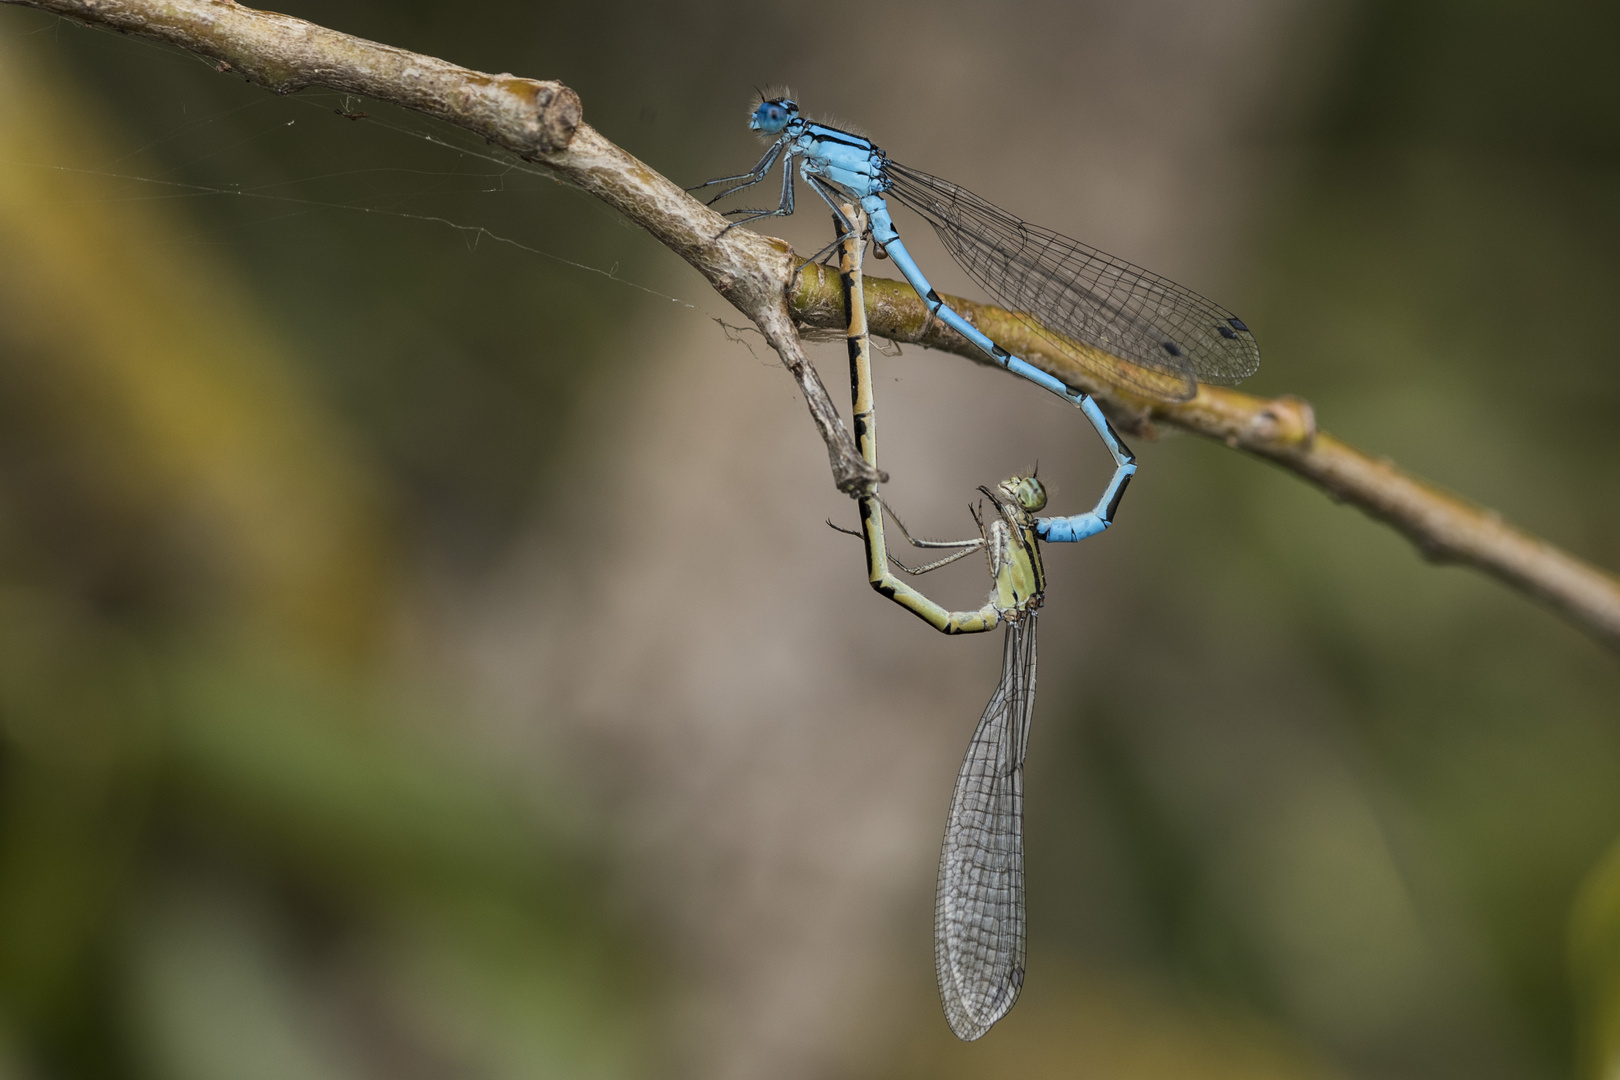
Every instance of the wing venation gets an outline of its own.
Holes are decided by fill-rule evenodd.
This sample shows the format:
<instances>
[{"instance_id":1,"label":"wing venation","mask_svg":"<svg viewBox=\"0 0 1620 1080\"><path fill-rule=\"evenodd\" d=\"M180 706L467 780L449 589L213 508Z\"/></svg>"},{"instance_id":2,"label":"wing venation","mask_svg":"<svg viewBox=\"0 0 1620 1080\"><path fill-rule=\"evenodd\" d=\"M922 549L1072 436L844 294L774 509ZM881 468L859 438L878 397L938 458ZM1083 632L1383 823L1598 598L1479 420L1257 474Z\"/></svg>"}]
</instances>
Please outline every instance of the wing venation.
<instances>
[{"instance_id":1,"label":"wing venation","mask_svg":"<svg viewBox=\"0 0 1620 1080\"><path fill-rule=\"evenodd\" d=\"M1245 324L1223 307L1162 277L1048 229L1022 221L960 186L890 161L891 194L930 223L952 256L977 282L1057 349L1106 382L1124 381L1154 397L1181 401L1194 395L1197 381L1231 385L1254 373L1260 363L1257 343ZM1125 365L1109 362L1107 356L1127 361ZM1089 355L1092 348L1108 355Z\"/></svg>"},{"instance_id":2,"label":"wing venation","mask_svg":"<svg viewBox=\"0 0 1620 1080\"><path fill-rule=\"evenodd\" d=\"M947 1021L956 1036L969 1041L979 1038L1014 1005L1023 983L1026 953L1022 820L1023 770L1035 694L1036 670L1036 612L1030 611L1006 629L1001 680L974 733L955 786L942 849L936 900L936 971Z\"/></svg>"}]
</instances>

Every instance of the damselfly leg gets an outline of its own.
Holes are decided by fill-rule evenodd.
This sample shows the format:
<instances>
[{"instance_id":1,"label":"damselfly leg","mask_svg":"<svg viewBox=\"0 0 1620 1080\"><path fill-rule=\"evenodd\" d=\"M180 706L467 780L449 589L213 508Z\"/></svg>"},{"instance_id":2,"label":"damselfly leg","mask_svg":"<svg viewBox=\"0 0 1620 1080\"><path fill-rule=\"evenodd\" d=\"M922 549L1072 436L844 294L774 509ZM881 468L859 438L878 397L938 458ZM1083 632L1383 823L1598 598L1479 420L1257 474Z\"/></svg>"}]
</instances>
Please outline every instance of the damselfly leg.
<instances>
[{"instance_id":1,"label":"damselfly leg","mask_svg":"<svg viewBox=\"0 0 1620 1080\"><path fill-rule=\"evenodd\" d=\"M921 549L958 548L955 553L924 565L916 567L908 566L892 553L888 553L888 561L903 572L913 576L919 576L955 562L984 548L988 541L979 511L970 505L969 509L980 529L980 537L957 541L945 541L914 538L898 516L886 503L882 503L882 509L899 529L912 546ZM860 531L844 528L829 520L827 524L838 531L862 539L865 535Z\"/></svg>"},{"instance_id":2,"label":"damselfly leg","mask_svg":"<svg viewBox=\"0 0 1620 1080\"><path fill-rule=\"evenodd\" d=\"M793 215L795 208L795 194L793 174L794 157L790 154L785 157L783 165L783 176L780 202L776 209L741 209L724 211L722 215L728 217L737 216L737 220L732 221L721 231L720 236L736 227L762 218ZM710 200L710 206L716 200Z\"/></svg>"},{"instance_id":3,"label":"damselfly leg","mask_svg":"<svg viewBox=\"0 0 1620 1080\"><path fill-rule=\"evenodd\" d=\"M784 142L778 141L772 145L753 169L743 174L712 179L701 184L684 189L689 192L696 192L711 187L741 181L708 200L707 205L711 205L736 192L758 184L766 178L779 155L783 152Z\"/></svg>"}]
</instances>

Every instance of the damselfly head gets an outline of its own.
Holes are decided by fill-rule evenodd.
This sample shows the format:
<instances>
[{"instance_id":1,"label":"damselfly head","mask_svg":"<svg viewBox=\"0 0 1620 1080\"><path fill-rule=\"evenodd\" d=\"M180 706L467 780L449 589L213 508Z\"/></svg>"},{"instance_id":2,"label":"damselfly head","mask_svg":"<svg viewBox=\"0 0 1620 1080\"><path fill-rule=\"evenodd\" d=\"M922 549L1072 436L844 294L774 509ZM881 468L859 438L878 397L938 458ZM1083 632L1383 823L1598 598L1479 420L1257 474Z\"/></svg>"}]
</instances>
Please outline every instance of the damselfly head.
<instances>
[{"instance_id":1,"label":"damselfly head","mask_svg":"<svg viewBox=\"0 0 1620 1080\"><path fill-rule=\"evenodd\" d=\"M1003 492L1025 510L1032 513L1038 512L1047 506L1048 497L1043 484L1035 476L1023 477L1014 476L1004 480L999 486Z\"/></svg>"},{"instance_id":2,"label":"damselfly head","mask_svg":"<svg viewBox=\"0 0 1620 1080\"><path fill-rule=\"evenodd\" d=\"M751 114L749 129L765 135L778 135L800 114L797 104L786 96L772 96L761 100Z\"/></svg>"}]
</instances>

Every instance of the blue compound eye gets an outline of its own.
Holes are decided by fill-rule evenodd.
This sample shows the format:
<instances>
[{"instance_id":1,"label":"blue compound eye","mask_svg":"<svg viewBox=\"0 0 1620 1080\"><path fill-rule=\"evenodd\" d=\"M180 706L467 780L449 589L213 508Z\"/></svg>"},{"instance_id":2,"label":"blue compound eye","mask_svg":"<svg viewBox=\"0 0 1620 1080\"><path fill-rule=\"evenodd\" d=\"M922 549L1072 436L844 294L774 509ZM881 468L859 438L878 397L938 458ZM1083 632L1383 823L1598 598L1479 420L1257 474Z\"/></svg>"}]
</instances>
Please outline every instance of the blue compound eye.
<instances>
[{"instance_id":1,"label":"blue compound eye","mask_svg":"<svg viewBox=\"0 0 1620 1080\"><path fill-rule=\"evenodd\" d=\"M751 127L766 133L778 133L790 123L798 110L794 103L785 99L775 99L763 102L756 108Z\"/></svg>"}]
</instances>

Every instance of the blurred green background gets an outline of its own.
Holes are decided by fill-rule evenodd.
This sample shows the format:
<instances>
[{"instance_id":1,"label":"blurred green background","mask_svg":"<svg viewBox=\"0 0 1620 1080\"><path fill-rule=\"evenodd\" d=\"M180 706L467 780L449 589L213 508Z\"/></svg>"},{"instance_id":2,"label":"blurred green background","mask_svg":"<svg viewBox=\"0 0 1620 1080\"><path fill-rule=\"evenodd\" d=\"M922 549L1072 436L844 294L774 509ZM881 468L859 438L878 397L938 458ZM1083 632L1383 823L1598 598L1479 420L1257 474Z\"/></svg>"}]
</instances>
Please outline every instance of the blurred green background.
<instances>
[{"instance_id":1,"label":"blurred green background","mask_svg":"<svg viewBox=\"0 0 1620 1080\"><path fill-rule=\"evenodd\" d=\"M1427 565L1399 538L1275 469L1189 437L1149 442L1119 526L1079 550L1054 549L1028 785L1029 978L1019 1007L978 1045L955 1043L937 1014L929 940L938 834L960 752L995 678L1000 641L945 641L868 592L857 551L820 521L851 518L788 377L692 270L591 200L491 158L479 143L378 104L316 91L280 99L173 50L0 6L0 1078L741 1077L1620 1077L1620 679L1613 655L1536 606L1469 572ZM741 124L754 85L789 81L808 112L864 124L892 155L1218 298L1256 328L1265 361L1253 390L1306 396L1325 429L1471 497L1600 566L1620 567L1620 365L1607 331L1620 289L1620 8L1585 2L1191 0L1055 3L461 5L332 1L288 13L480 69L559 79L580 91L589 123L682 184L741 170L759 153ZM972 488L1039 460L1061 506L1091 504L1107 459L1059 404L961 360L912 351L879 361L889 491L923 532L962 530ZM813 251L829 227L814 211L770 229ZM943 289L970 290L917 226L919 256ZM983 588L973 569L933 589L964 603ZM841 399L840 348L816 356Z\"/></svg>"}]
</instances>

